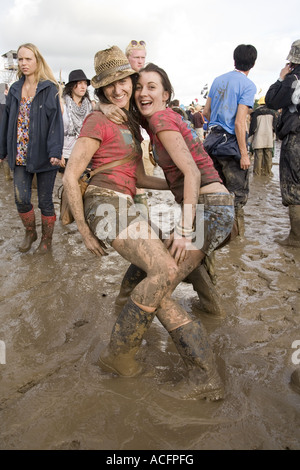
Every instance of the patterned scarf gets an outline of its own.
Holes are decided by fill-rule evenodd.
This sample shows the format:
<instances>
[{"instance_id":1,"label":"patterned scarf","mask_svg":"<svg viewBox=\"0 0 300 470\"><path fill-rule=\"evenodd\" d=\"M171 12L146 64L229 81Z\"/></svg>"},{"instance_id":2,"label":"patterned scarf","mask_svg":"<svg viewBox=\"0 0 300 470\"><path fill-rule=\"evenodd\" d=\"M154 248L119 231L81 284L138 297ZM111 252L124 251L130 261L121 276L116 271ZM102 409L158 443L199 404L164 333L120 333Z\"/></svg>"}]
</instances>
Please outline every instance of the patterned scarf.
<instances>
[{"instance_id":1,"label":"patterned scarf","mask_svg":"<svg viewBox=\"0 0 300 470\"><path fill-rule=\"evenodd\" d=\"M72 98L68 95L65 96L66 109L69 120L69 125L66 134L71 136L75 134L78 138L83 122L85 118L92 110L92 106L88 98L84 98L80 106L78 106Z\"/></svg>"}]
</instances>

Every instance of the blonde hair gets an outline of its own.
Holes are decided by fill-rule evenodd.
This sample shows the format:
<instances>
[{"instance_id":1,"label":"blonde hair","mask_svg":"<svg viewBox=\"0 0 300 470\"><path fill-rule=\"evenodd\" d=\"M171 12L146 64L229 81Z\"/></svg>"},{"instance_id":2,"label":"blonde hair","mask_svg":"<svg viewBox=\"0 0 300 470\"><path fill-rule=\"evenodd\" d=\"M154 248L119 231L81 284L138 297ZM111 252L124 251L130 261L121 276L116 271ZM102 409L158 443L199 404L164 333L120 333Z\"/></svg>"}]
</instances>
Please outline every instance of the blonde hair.
<instances>
[{"instance_id":1,"label":"blonde hair","mask_svg":"<svg viewBox=\"0 0 300 470\"><path fill-rule=\"evenodd\" d=\"M131 52L134 50L144 50L147 55L146 44L141 45L139 41L135 41L138 43L136 45L132 45L132 40L128 45L125 51L125 54L128 59L131 54Z\"/></svg>"},{"instance_id":2,"label":"blonde hair","mask_svg":"<svg viewBox=\"0 0 300 470\"><path fill-rule=\"evenodd\" d=\"M61 89L51 69L43 57L38 49L34 44L30 43L26 43L21 45L20 45L17 51L17 55L21 48L26 48L30 50L35 56L37 64L37 68L35 72L35 77L38 82L48 80L55 84L58 89ZM18 68L17 77L20 79L23 75L23 74L18 64Z\"/></svg>"}]
</instances>

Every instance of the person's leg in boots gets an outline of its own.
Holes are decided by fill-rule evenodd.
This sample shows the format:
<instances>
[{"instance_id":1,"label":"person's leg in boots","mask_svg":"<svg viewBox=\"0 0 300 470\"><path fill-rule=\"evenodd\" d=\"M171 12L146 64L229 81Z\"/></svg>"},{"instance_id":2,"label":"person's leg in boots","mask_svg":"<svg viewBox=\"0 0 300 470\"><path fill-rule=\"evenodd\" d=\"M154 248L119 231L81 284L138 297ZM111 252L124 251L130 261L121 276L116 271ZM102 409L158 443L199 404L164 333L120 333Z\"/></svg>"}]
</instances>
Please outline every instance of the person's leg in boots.
<instances>
[{"instance_id":1,"label":"person's leg in boots","mask_svg":"<svg viewBox=\"0 0 300 470\"><path fill-rule=\"evenodd\" d=\"M52 239L55 225L56 217L53 200L53 191L57 170L53 170L45 172L37 173L37 187L38 195L39 207L41 211L42 233L41 240L38 248L36 253L41 254L46 254L51 250L52 246Z\"/></svg>"},{"instance_id":2,"label":"person's leg in boots","mask_svg":"<svg viewBox=\"0 0 300 470\"><path fill-rule=\"evenodd\" d=\"M143 370L142 366L135 360L135 356L139 349L144 335L151 324L155 315L155 310L148 312L141 308L129 298L118 317L111 334L109 345L100 355L99 364L102 369L108 372L113 372L125 377L132 377L140 374Z\"/></svg>"},{"instance_id":3,"label":"person's leg in boots","mask_svg":"<svg viewBox=\"0 0 300 470\"><path fill-rule=\"evenodd\" d=\"M253 174L259 176L261 176L262 172L262 168L264 151L263 149L255 149L254 152L254 159Z\"/></svg>"},{"instance_id":4,"label":"person's leg in boots","mask_svg":"<svg viewBox=\"0 0 300 470\"><path fill-rule=\"evenodd\" d=\"M23 240L19 247L19 251L26 252L30 250L32 244L37 238L35 215L34 209L31 203L31 189L33 174L26 171L25 167L16 165L14 171L14 189L15 203L20 217L25 228L25 235Z\"/></svg>"},{"instance_id":5,"label":"person's leg in boots","mask_svg":"<svg viewBox=\"0 0 300 470\"><path fill-rule=\"evenodd\" d=\"M178 273L178 266L160 239L155 239L154 233L147 222L143 221L132 225L112 242L112 247L125 258L130 260L135 265L141 265L141 270L147 273L146 277L137 284L120 313L116 321L112 331L109 344L100 355L99 364L102 369L127 377L138 375L142 369L135 359L136 354L140 347L143 338L152 323L156 310L165 294L169 291L170 287L174 283ZM134 238L133 232L138 228L141 238Z\"/></svg>"},{"instance_id":6,"label":"person's leg in boots","mask_svg":"<svg viewBox=\"0 0 300 470\"><path fill-rule=\"evenodd\" d=\"M169 333L172 340L184 362L188 372L188 376L174 386L170 386L163 387L162 391L177 398L186 399L205 399L214 401L222 399L224 395L224 387L218 372L214 354L210 345L207 333L200 319L194 320L187 314L181 306L170 297L162 300L161 307L157 310L157 317Z\"/></svg>"},{"instance_id":7,"label":"person's leg in boots","mask_svg":"<svg viewBox=\"0 0 300 470\"><path fill-rule=\"evenodd\" d=\"M290 227L290 231L287 237L283 239L276 239L276 242L283 246L285 246L300 247L300 205L291 205L288 207L289 213Z\"/></svg>"},{"instance_id":8,"label":"person's leg in boots","mask_svg":"<svg viewBox=\"0 0 300 470\"><path fill-rule=\"evenodd\" d=\"M36 251L36 253L40 254L44 254L48 253L51 249L52 245L52 238L56 219L56 215L50 216L44 216L42 213L41 217L42 225L42 233L41 240L39 246Z\"/></svg>"},{"instance_id":9,"label":"person's leg in boots","mask_svg":"<svg viewBox=\"0 0 300 470\"><path fill-rule=\"evenodd\" d=\"M33 242L37 240L37 234L36 227L35 214L33 206L32 205L32 209L30 211L23 213L19 212L19 215L25 228L25 234L24 238L22 242L19 246L19 251L23 253L28 252L30 249Z\"/></svg>"}]
</instances>

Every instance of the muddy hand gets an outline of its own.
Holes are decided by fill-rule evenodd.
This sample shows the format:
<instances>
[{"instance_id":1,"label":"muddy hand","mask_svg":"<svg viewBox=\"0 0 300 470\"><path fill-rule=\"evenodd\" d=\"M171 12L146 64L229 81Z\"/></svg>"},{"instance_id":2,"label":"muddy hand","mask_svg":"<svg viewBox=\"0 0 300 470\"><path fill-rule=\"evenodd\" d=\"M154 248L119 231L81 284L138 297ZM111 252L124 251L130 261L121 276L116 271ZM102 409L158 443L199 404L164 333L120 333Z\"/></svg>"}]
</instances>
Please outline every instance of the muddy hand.
<instances>
[{"instance_id":1,"label":"muddy hand","mask_svg":"<svg viewBox=\"0 0 300 470\"><path fill-rule=\"evenodd\" d=\"M91 233L84 238L84 242L86 246L86 247L89 251L97 256L101 257L102 256L106 256L109 254L102 247L106 248L105 244L97 238Z\"/></svg>"}]
</instances>

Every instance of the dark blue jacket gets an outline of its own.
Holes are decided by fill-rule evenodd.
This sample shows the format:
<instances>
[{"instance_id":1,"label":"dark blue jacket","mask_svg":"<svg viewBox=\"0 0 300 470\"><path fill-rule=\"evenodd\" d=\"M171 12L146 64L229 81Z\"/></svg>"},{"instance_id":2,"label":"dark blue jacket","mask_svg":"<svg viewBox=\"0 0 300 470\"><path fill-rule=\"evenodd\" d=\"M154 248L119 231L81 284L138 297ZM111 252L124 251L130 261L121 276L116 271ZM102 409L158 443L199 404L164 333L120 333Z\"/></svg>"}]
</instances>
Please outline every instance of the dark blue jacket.
<instances>
[{"instance_id":1,"label":"dark blue jacket","mask_svg":"<svg viewBox=\"0 0 300 470\"><path fill-rule=\"evenodd\" d=\"M56 166L51 165L50 160L53 157L61 159L64 139L64 130L60 102L56 86L51 81L48 80L39 82L35 96L31 104L29 130L29 139L27 151L27 160L26 169L28 172L35 173L52 170L57 170ZM23 77L11 86L6 101L6 107L3 116L0 128L0 160L7 156L10 168L14 170L17 151L17 125L21 96L22 88L25 78Z\"/></svg>"}]
</instances>

